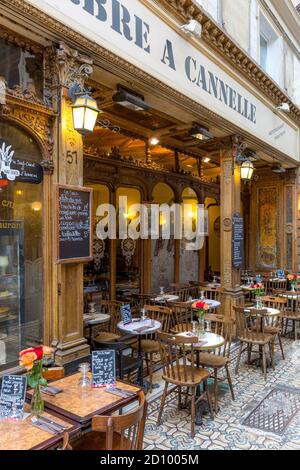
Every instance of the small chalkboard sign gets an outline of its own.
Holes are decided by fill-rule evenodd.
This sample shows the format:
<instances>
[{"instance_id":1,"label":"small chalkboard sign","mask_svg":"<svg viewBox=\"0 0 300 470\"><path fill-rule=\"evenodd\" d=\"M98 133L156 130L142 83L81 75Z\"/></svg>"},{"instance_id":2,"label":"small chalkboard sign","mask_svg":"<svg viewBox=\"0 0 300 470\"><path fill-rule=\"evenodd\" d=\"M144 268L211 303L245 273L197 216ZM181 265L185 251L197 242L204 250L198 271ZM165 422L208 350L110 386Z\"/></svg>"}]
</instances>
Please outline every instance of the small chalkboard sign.
<instances>
[{"instance_id":1,"label":"small chalkboard sign","mask_svg":"<svg viewBox=\"0 0 300 470\"><path fill-rule=\"evenodd\" d=\"M122 320L124 325L126 325L132 323L132 317L131 308L130 304L124 304L126 305L122 305L120 309L121 313Z\"/></svg>"},{"instance_id":2,"label":"small chalkboard sign","mask_svg":"<svg viewBox=\"0 0 300 470\"><path fill-rule=\"evenodd\" d=\"M93 257L93 221L92 198L93 190L89 188L77 187L62 185L57 185L56 200L56 217L55 226L56 230L57 258L57 263L71 263L92 261Z\"/></svg>"},{"instance_id":3,"label":"small chalkboard sign","mask_svg":"<svg viewBox=\"0 0 300 470\"><path fill-rule=\"evenodd\" d=\"M2 419L9 418L12 412L13 404L12 402L0 397L0 419Z\"/></svg>"},{"instance_id":4,"label":"small chalkboard sign","mask_svg":"<svg viewBox=\"0 0 300 470\"><path fill-rule=\"evenodd\" d=\"M92 351L92 387L100 387L108 385L114 385L116 381L116 372L115 355L115 351L109 350L103 350L99 351Z\"/></svg>"},{"instance_id":5,"label":"small chalkboard sign","mask_svg":"<svg viewBox=\"0 0 300 470\"><path fill-rule=\"evenodd\" d=\"M2 380L1 395L0 399L9 402L15 402L18 410L23 410L26 394L27 380L26 376L5 375Z\"/></svg>"}]
</instances>

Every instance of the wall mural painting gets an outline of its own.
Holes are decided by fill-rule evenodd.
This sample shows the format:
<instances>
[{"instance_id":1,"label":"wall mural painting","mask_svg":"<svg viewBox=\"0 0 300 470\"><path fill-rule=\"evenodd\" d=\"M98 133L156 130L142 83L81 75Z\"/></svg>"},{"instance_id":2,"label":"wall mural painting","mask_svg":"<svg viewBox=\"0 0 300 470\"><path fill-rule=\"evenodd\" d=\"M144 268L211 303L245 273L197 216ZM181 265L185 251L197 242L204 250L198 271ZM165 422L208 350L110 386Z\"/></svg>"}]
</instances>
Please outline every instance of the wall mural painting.
<instances>
[{"instance_id":1,"label":"wall mural painting","mask_svg":"<svg viewBox=\"0 0 300 470\"><path fill-rule=\"evenodd\" d=\"M279 265L278 234L278 190L275 186L271 188L262 188L258 189L258 238L257 255L258 257L257 262L258 268L265 269L276 269Z\"/></svg>"}]
</instances>

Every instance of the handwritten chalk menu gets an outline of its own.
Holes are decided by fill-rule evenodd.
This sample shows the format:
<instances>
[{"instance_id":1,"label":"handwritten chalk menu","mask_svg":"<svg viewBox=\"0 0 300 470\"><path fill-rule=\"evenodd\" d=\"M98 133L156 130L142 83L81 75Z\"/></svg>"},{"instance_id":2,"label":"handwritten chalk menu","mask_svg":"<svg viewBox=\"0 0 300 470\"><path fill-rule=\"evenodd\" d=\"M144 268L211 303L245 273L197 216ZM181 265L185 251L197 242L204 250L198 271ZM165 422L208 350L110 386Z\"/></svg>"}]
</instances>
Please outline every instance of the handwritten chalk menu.
<instances>
[{"instance_id":1,"label":"handwritten chalk menu","mask_svg":"<svg viewBox=\"0 0 300 470\"><path fill-rule=\"evenodd\" d=\"M8 417L12 414L13 404L13 403L4 399L0 397L0 421L1 419L10 418Z\"/></svg>"},{"instance_id":2,"label":"handwritten chalk menu","mask_svg":"<svg viewBox=\"0 0 300 470\"><path fill-rule=\"evenodd\" d=\"M126 325L132 323L132 316L130 304L125 304L127 305L122 305L120 309L121 313L122 320L124 325Z\"/></svg>"},{"instance_id":3,"label":"handwritten chalk menu","mask_svg":"<svg viewBox=\"0 0 300 470\"><path fill-rule=\"evenodd\" d=\"M56 215L57 249L57 259L59 263L66 263L85 262L93 259L92 252L92 235L93 231L92 212L92 190L88 188L84 188L59 185L57 187Z\"/></svg>"},{"instance_id":4,"label":"handwritten chalk menu","mask_svg":"<svg viewBox=\"0 0 300 470\"><path fill-rule=\"evenodd\" d=\"M107 350L103 350L99 351L92 351L92 387L99 387L107 385L111 385L115 384L116 380L115 351Z\"/></svg>"},{"instance_id":5,"label":"handwritten chalk menu","mask_svg":"<svg viewBox=\"0 0 300 470\"><path fill-rule=\"evenodd\" d=\"M27 378L23 376L5 375L2 380L1 393L0 400L8 402L15 402L18 409L23 410L25 400L27 383Z\"/></svg>"},{"instance_id":6,"label":"handwritten chalk menu","mask_svg":"<svg viewBox=\"0 0 300 470\"><path fill-rule=\"evenodd\" d=\"M244 223L243 219L239 213L233 215L233 225L232 246L233 244L232 251L233 267L238 269L243 266L244 256Z\"/></svg>"}]
</instances>

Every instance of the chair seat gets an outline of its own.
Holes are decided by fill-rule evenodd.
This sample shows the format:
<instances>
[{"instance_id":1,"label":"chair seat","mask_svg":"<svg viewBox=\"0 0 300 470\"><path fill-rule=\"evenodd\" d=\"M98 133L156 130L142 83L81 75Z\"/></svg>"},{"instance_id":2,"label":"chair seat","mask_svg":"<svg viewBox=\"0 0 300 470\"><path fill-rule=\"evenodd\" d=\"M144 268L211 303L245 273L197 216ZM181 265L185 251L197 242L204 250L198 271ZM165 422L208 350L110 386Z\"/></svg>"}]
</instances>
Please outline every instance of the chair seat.
<instances>
[{"instance_id":1,"label":"chair seat","mask_svg":"<svg viewBox=\"0 0 300 470\"><path fill-rule=\"evenodd\" d=\"M200 362L201 366L211 368L220 368L224 367L228 364L230 363L230 359L226 357L213 354L205 353L201 353L200 356Z\"/></svg>"},{"instance_id":2,"label":"chair seat","mask_svg":"<svg viewBox=\"0 0 300 470\"><path fill-rule=\"evenodd\" d=\"M300 312L294 312L290 311L292 312L284 312L283 314L283 318L285 319L296 320L300 320Z\"/></svg>"},{"instance_id":3,"label":"chair seat","mask_svg":"<svg viewBox=\"0 0 300 470\"><path fill-rule=\"evenodd\" d=\"M75 441L72 445L73 450L82 451L89 451L96 450L100 451L107 450L106 447L106 434L92 431L86 434L85 434ZM122 447L121 444L121 435L117 433L114 433L113 444L113 450L122 450L127 447L128 440L125 438L123 438Z\"/></svg>"},{"instance_id":4,"label":"chair seat","mask_svg":"<svg viewBox=\"0 0 300 470\"><path fill-rule=\"evenodd\" d=\"M124 356L123 354L123 369L124 373L138 369L141 365L141 360L128 356Z\"/></svg>"},{"instance_id":5,"label":"chair seat","mask_svg":"<svg viewBox=\"0 0 300 470\"><path fill-rule=\"evenodd\" d=\"M146 339L141 341L141 351L145 353L155 353L159 352L160 349L159 342L155 340ZM131 347L136 350L138 350L138 342L135 342Z\"/></svg>"},{"instance_id":6,"label":"chair seat","mask_svg":"<svg viewBox=\"0 0 300 470\"><path fill-rule=\"evenodd\" d=\"M271 341L273 341L273 335L264 333L259 333L254 332L256 333L252 333L252 338L244 337L239 337L239 340L242 342L250 344L254 344L263 345L267 344Z\"/></svg>"},{"instance_id":7,"label":"chair seat","mask_svg":"<svg viewBox=\"0 0 300 470\"><path fill-rule=\"evenodd\" d=\"M280 327L270 326L265 326L264 330L265 332L265 333L273 335L279 334L281 333L281 329Z\"/></svg>"},{"instance_id":8,"label":"chair seat","mask_svg":"<svg viewBox=\"0 0 300 470\"><path fill-rule=\"evenodd\" d=\"M196 369L190 366L179 366L178 368L174 366L174 376L172 373L172 377L168 377L163 374L163 379L168 382L178 384L179 381L183 386L191 386L199 384L203 381L207 380L210 375L208 371L204 369L200 368ZM194 370L194 378L192 378L192 370ZM186 370L186 375L184 374Z\"/></svg>"},{"instance_id":9,"label":"chair seat","mask_svg":"<svg viewBox=\"0 0 300 470\"><path fill-rule=\"evenodd\" d=\"M115 334L111 332L99 332L95 338L95 341L100 342L112 342L117 341L122 337L119 335Z\"/></svg>"}]
</instances>

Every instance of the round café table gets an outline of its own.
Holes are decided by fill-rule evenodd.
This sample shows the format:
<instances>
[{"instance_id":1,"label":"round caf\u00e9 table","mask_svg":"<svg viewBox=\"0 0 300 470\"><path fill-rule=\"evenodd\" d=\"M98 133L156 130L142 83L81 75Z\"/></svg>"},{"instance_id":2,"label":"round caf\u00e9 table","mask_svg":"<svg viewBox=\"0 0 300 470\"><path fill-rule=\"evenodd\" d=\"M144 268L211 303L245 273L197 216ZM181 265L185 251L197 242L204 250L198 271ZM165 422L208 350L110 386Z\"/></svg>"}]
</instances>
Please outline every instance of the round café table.
<instances>
[{"instance_id":1,"label":"round caf\u00e9 table","mask_svg":"<svg viewBox=\"0 0 300 470\"><path fill-rule=\"evenodd\" d=\"M124 322L122 321L118 323L117 328L123 333L129 334L137 336L138 340L138 357L142 362L142 370L140 379L140 383L142 387L144 386L143 373L143 357L141 347L142 336L151 334L157 332L161 327L161 323L155 320L152 320L148 318L144 320L139 319L133 320L131 323L124 325Z\"/></svg>"},{"instance_id":2,"label":"round caf\u00e9 table","mask_svg":"<svg viewBox=\"0 0 300 470\"><path fill-rule=\"evenodd\" d=\"M168 302L176 302L180 299L179 296L170 294L162 294L164 295L160 295L155 298L151 299L154 303L159 304L164 304Z\"/></svg>"},{"instance_id":3,"label":"round caf\u00e9 table","mask_svg":"<svg viewBox=\"0 0 300 470\"><path fill-rule=\"evenodd\" d=\"M108 323L110 319L110 315L96 312L97 313L91 314L84 314L83 317L84 326L88 327L89 329L89 344L91 344L92 334L92 330L94 326L97 326L101 324Z\"/></svg>"},{"instance_id":4,"label":"round caf\u00e9 table","mask_svg":"<svg viewBox=\"0 0 300 470\"><path fill-rule=\"evenodd\" d=\"M197 303L201 301L205 302L209 307L210 310L213 310L218 308L222 305L221 304L219 301L208 299L198 299L197 301L193 300L192 308L195 310L197 309L196 306Z\"/></svg>"}]
</instances>

